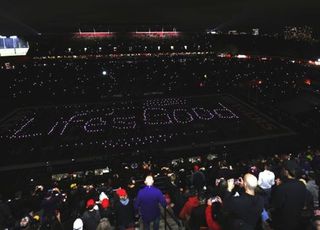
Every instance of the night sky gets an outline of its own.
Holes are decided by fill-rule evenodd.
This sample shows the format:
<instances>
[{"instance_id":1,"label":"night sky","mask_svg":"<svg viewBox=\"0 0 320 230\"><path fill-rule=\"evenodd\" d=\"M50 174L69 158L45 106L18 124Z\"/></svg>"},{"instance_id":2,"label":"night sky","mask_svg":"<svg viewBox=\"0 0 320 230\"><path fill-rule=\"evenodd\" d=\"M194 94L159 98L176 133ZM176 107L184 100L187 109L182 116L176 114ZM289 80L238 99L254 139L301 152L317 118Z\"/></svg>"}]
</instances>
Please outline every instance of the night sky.
<instances>
[{"instance_id":1,"label":"night sky","mask_svg":"<svg viewBox=\"0 0 320 230\"><path fill-rule=\"evenodd\" d=\"M217 27L223 29L250 29L255 27L259 27L266 31L277 31L283 28L284 25L310 25L317 31L320 27L319 23L320 19L320 0L276 0L219 0L189 0L185 1L177 0L65 0L1 0L0 5L0 33L11 33L16 34L35 31L44 32L72 30L83 24L96 25L144 25L161 24L185 27L195 30L202 28L208 27L212 28Z\"/></svg>"}]
</instances>

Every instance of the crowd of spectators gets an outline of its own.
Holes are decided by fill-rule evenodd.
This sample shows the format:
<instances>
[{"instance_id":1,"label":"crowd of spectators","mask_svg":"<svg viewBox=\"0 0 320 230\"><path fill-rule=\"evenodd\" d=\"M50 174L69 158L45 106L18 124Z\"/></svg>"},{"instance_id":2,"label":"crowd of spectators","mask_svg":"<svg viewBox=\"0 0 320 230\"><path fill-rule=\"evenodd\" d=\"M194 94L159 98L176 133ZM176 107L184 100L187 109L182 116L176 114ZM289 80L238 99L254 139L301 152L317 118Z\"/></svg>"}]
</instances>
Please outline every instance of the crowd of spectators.
<instances>
[{"instance_id":1,"label":"crowd of spectators","mask_svg":"<svg viewBox=\"0 0 320 230\"><path fill-rule=\"evenodd\" d=\"M303 153L276 155L246 159L236 162L224 158L210 159L202 157L191 162L185 159L161 163L156 160L141 162L132 168L111 168L111 172L107 172L105 181L101 184L89 180L79 181L75 176L62 181L54 180L32 185L23 184L13 197L0 197L0 229L100 229L130 229L142 227L148 230L152 225L155 230L164 222L163 213L170 212L178 227L188 229L276 229L320 229L319 200L319 185L320 151L307 151ZM244 59L229 56L222 58L212 53L202 53L203 47L180 44L178 52L184 50L184 55L175 53L178 47L163 41L163 45L140 45L131 47L132 51L138 52L161 51L164 45L170 53L166 55L153 55L146 57L130 57L110 59L105 57L101 59L77 58L73 48L62 51L71 58L63 59L33 59L23 63L8 64L0 70L3 92L10 92L0 99L17 107L44 104L55 105L60 104L107 100L117 97L139 98L151 93L158 93L168 95L188 95L230 93L262 105L270 111L284 103L292 100L306 92L319 93L313 86L313 78L318 75L318 70L302 63L290 60L255 57ZM319 107L315 106L307 111L309 126L305 125L306 130L316 130L320 127L319 114ZM118 46L110 45L108 52L121 52ZM92 53L89 47L81 47L83 54ZM105 52L96 47L94 52ZM48 54L55 56L54 51Z\"/></svg>"},{"instance_id":2,"label":"crowd of spectators","mask_svg":"<svg viewBox=\"0 0 320 230\"><path fill-rule=\"evenodd\" d=\"M168 96L187 95L221 94L225 93L234 95L259 106L262 111L268 113L272 116L278 116L285 121L293 121L296 126L300 124L308 129L310 133L318 132L320 125L319 116L320 108L317 99L319 92L319 81L317 77L319 70L293 60L265 59L258 57L245 59L222 57L205 54L174 56L170 55L165 56L136 57L105 59L34 60L21 64L16 64L14 69L0 69L2 94L1 101L5 101L8 108L44 104L49 105L103 101L109 101L115 98L142 98L147 95L160 94Z\"/></svg>"},{"instance_id":3,"label":"crowd of spectators","mask_svg":"<svg viewBox=\"0 0 320 230\"><path fill-rule=\"evenodd\" d=\"M258 58L247 59L229 58L220 58L213 55L193 55L195 56L165 57L138 58L103 60L52 60L34 61L20 65L16 65L14 70L1 70L2 81L8 80L8 84L10 100L21 102L25 104L32 99L36 102L49 103L66 102L65 100L72 102L100 100L111 96L118 95L133 97L137 97L149 92L161 92L167 94L190 94L218 93L239 90L249 90L252 97L261 97L261 100L267 100L273 103L297 94L305 86L304 81L314 77L318 72L304 65L283 60L262 60Z\"/></svg>"},{"instance_id":4,"label":"crowd of spectators","mask_svg":"<svg viewBox=\"0 0 320 230\"><path fill-rule=\"evenodd\" d=\"M150 229L150 223L153 229L159 229L159 223L169 224L162 219L170 217L163 216L164 210L171 213L177 227L183 229L319 229L320 220L319 211L319 182L320 152L316 150L309 150L296 154L287 154L266 156L253 159L245 159L236 162L222 157L213 158L204 156L188 159L181 159L161 163L156 160L139 163L137 168L111 168L104 183L93 183L87 180L81 182L71 175L65 181L54 180L44 185L37 185L30 191L28 186L21 185L21 191L16 192L15 197L9 200L1 199L0 206L0 223L1 229L106 229L132 229L137 228Z\"/></svg>"}]
</instances>

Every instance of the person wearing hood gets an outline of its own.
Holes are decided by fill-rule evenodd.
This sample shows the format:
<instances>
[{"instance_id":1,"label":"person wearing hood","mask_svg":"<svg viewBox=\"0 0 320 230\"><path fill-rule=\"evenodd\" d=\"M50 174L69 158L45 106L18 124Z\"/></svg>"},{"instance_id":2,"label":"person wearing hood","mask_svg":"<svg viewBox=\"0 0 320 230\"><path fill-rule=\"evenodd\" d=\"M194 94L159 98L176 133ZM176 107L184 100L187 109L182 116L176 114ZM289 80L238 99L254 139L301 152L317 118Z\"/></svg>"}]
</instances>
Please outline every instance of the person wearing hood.
<instances>
[{"instance_id":1,"label":"person wearing hood","mask_svg":"<svg viewBox=\"0 0 320 230\"><path fill-rule=\"evenodd\" d=\"M193 189L191 189L190 192L187 202L184 205L182 209L179 214L179 218L183 220L188 220L190 217L192 209L198 206L199 206L199 201L197 192Z\"/></svg>"},{"instance_id":2,"label":"person wearing hood","mask_svg":"<svg viewBox=\"0 0 320 230\"><path fill-rule=\"evenodd\" d=\"M116 193L119 198L115 203L114 207L115 211L116 219L117 220L116 224L118 228L118 229L122 230L135 227L134 226L134 207L132 202L129 198L127 193L125 189L119 188L121 189L116 190Z\"/></svg>"}]
</instances>

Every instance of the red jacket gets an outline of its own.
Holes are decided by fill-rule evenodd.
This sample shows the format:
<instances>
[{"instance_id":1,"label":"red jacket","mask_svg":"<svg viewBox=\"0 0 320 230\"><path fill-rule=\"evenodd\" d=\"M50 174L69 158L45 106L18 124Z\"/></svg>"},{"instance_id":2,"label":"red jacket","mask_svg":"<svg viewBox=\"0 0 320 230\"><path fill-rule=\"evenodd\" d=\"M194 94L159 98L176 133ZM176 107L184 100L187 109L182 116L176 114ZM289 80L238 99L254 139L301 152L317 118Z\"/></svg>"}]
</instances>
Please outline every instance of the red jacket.
<instances>
[{"instance_id":1,"label":"red jacket","mask_svg":"<svg viewBox=\"0 0 320 230\"><path fill-rule=\"evenodd\" d=\"M221 230L221 228L219 224L212 218L212 206L210 206L208 205L205 212L206 217L206 221L209 229L212 230ZM214 205L213 203L212 205Z\"/></svg>"},{"instance_id":2,"label":"red jacket","mask_svg":"<svg viewBox=\"0 0 320 230\"><path fill-rule=\"evenodd\" d=\"M190 217L192 209L195 207L199 206L199 201L197 196L191 196L193 197L189 197L187 202L184 205L182 209L179 214L179 218L183 219L184 220L188 219Z\"/></svg>"}]
</instances>

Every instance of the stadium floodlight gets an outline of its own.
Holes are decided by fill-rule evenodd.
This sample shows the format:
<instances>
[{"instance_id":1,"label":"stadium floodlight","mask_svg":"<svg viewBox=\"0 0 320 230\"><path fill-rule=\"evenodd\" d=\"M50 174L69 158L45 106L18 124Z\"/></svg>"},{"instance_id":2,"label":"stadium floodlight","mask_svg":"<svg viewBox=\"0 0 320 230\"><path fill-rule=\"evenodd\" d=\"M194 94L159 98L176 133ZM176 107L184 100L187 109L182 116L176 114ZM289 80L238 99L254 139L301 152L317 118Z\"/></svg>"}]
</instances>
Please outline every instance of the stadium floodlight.
<instances>
[{"instance_id":1,"label":"stadium floodlight","mask_svg":"<svg viewBox=\"0 0 320 230\"><path fill-rule=\"evenodd\" d=\"M240 54L236 56L237 58L242 59L248 58L248 56L246 55Z\"/></svg>"}]
</instances>

